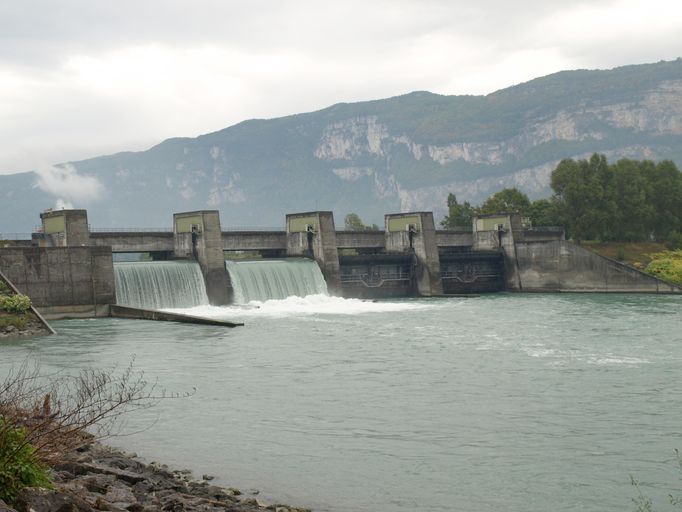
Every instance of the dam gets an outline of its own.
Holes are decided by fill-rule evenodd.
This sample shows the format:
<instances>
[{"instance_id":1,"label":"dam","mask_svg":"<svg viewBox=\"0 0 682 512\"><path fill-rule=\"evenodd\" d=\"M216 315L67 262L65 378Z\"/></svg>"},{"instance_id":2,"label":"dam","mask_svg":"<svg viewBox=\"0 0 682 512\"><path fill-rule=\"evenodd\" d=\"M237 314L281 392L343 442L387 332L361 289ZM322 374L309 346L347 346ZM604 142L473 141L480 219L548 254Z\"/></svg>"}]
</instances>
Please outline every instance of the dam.
<instances>
[{"instance_id":1,"label":"dam","mask_svg":"<svg viewBox=\"0 0 682 512\"><path fill-rule=\"evenodd\" d=\"M139 229L95 229L89 225L86 210L49 210L40 214L41 226L29 239L13 241L11 246L0 247L0 270L49 317L107 316L109 305L118 304L155 309L192 306L204 304L223 305L297 295L324 293L349 298L374 299L408 297L428 297L508 291L525 292L603 292L680 293L681 289L567 241L561 228L528 226L518 214L502 213L475 217L470 229L436 230L432 211L385 214L383 231L336 231L332 212L322 211L286 214L284 230L239 231L222 228L219 211L209 210L175 213L172 217L172 228L151 230ZM147 261L121 262L131 255L143 255Z\"/></svg>"}]
</instances>

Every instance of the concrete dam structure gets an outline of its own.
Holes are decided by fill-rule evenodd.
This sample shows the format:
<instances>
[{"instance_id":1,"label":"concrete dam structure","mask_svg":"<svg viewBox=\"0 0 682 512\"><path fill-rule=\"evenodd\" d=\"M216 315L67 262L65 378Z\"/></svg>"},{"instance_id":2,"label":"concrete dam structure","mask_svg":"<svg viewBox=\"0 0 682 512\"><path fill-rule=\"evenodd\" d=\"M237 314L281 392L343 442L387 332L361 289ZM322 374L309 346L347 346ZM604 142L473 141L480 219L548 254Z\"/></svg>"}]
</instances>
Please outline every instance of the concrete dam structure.
<instances>
[{"instance_id":1,"label":"concrete dam structure","mask_svg":"<svg viewBox=\"0 0 682 512\"><path fill-rule=\"evenodd\" d=\"M432 212L414 212L385 215L383 231L336 231L332 212L322 211L288 214L285 218L286 229L279 231L223 231L218 210L205 210L173 214L173 229L152 231L138 230L96 230L89 228L86 210L57 210L41 213L42 229L32 235L31 240L15 241L11 247L0 248L0 269L49 316L104 316L108 314L108 306L135 292L128 286L123 293L122 278L129 284L137 279L141 287L157 286L159 277L137 274L129 267L125 278L113 263L120 253L146 253L152 261L188 261L198 266L193 275L203 278L202 292L211 305L226 305L235 301L235 292L232 274L252 270L229 263L235 256L265 262L293 258L312 260L317 264L330 294L356 298L422 297L507 291L531 292L612 292L681 293L679 288L564 240L563 230L556 228L528 228L518 214L496 214L476 217L470 230L436 230ZM139 263L145 273L153 263Z\"/></svg>"}]
</instances>

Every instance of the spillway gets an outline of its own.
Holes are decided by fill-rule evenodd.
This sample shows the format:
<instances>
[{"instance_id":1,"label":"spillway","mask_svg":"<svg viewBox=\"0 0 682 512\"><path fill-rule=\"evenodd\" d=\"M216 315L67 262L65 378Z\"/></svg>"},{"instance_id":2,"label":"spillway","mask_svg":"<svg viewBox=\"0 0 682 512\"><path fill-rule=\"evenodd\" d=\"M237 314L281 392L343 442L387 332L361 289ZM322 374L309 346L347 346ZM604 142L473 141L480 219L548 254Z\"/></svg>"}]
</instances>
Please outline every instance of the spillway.
<instances>
[{"instance_id":1,"label":"spillway","mask_svg":"<svg viewBox=\"0 0 682 512\"><path fill-rule=\"evenodd\" d=\"M246 304L251 301L263 301L273 299L282 299L292 296L302 297L317 294L328 294L326 282L316 262L303 258L298 259L242 261L226 261L226 266L234 292L234 303L239 304Z\"/></svg>"},{"instance_id":2,"label":"spillway","mask_svg":"<svg viewBox=\"0 0 682 512\"><path fill-rule=\"evenodd\" d=\"M162 261L164 262L120 262L114 264L116 293L118 304L148 309L177 308L185 308L209 304L201 269L198 264L193 262Z\"/></svg>"}]
</instances>

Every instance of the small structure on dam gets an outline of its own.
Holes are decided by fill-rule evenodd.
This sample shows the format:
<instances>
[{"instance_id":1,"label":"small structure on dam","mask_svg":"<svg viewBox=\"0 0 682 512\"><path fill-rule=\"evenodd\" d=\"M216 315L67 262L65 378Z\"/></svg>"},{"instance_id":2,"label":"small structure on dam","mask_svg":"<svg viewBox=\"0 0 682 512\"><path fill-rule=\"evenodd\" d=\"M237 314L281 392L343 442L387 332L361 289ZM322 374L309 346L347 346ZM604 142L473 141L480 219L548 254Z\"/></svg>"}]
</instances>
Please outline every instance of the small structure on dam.
<instances>
[{"instance_id":1,"label":"small structure on dam","mask_svg":"<svg viewBox=\"0 0 682 512\"><path fill-rule=\"evenodd\" d=\"M560 228L528 228L517 214L498 214L476 217L470 230L436 230L432 212L410 212L385 215L383 231L336 231L332 212L320 211L286 214L285 229L278 231L236 231L223 229L218 210L208 210L174 213L171 228L163 230L90 229L86 210L55 210L41 213L42 228L28 240L17 241L13 246L0 248L0 269L49 316L100 316L108 314L108 307L131 295L131 289L122 290L120 271L117 286L114 269L114 256L129 253L145 253L151 262L140 264L146 273L157 260L192 261L196 266L196 272L203 280L201 301L216 305L228 304L236 300L232 271L252 272L247 267L225 264L236 254L247 254L261 261L291 257L314 259L323 276L330 294L347 297L376 298L482 293L506 290L544 292L562 291L680 293L680 289L615 261L610 260L565 240ZM149 274L135 279L152 283L157 278Z\"/></svg>"}]
</instances>

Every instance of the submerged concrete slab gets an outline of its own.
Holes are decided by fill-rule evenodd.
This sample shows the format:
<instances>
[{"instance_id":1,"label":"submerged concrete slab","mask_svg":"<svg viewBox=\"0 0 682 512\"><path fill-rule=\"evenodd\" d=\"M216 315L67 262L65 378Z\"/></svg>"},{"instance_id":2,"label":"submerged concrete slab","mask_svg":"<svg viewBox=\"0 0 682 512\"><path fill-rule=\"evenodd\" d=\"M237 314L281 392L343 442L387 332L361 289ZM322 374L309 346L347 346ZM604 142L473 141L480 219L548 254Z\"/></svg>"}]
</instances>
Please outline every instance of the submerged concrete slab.
<instances>
[{"instance_id":1,"label":"submerged concrete slab","mask_svg":"<svg viewBox=\"0 0 682 512\"><path fill-rule=\"evenodd\" d=\"M232 328L245 325L241 322L235 322L198 317L190 315L186 315L155 310L151 310L119 305L110 305L110 316L116 318L137 319L186 323L223 326Z\"/></svg>"}]
</instances>

